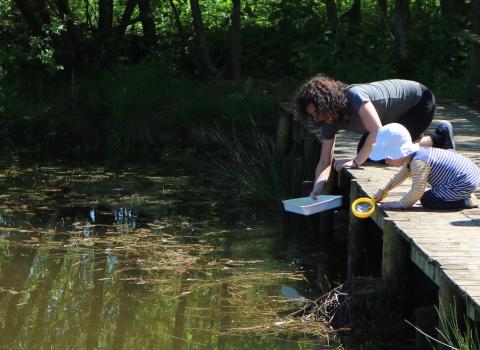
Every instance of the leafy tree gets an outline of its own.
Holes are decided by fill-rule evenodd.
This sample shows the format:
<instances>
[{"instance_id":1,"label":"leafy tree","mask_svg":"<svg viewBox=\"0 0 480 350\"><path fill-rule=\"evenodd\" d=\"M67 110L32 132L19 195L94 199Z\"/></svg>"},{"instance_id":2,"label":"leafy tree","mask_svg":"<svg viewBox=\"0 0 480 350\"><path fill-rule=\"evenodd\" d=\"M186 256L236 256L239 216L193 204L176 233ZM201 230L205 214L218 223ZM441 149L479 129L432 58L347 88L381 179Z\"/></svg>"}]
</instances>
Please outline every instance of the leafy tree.
<instances>
[{"instance_id":1,"label":"leafy tree","mask_svg":"<svg viewBox=\"0 0 480 350\"><path fill-rule=\"evenodd\" d=\"M314 74L323 73L347 82L358 82L397 77L416 79L429 86L438 97L461 98L469 81L469 96L480 96L479 47L479 0L412 1L408 0L177 0L161 1L138 0L0 0L0 37L3 45L0 54L0 114L3 121L0 130L2 144L34 145L38 148L69 144L87 149L104 146L113 153L155 149L158 144L188 139L190 124L247 117L261 118L274 116L273 101L289 99L300 81ZM109 134L96 142L87 130L93 121L99 125L98 135Z\"/></svg>"}]
</instances>

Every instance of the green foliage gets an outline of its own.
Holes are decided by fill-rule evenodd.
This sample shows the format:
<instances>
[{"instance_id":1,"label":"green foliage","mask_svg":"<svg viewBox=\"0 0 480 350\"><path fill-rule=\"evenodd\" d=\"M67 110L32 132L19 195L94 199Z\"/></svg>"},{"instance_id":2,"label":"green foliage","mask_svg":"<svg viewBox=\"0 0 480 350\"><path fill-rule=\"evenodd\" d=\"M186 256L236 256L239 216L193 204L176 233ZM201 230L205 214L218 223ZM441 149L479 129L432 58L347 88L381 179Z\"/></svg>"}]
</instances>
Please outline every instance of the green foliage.
<instances>
[{"instance_id":1,"label":"green foliage","mask_svg":"<svg viewBox=\"0 0 480 350\"><path fill-rule=\"evenodd\" d=\"M276 0L265 2L242 0L242 16L243 64L245 75L263 79L286 75L301 79L316 73L322 72L349 82L368 81L398 76L398 65L392 33L392 18L382 18L375 0L362 2L362 21L356 26L349 21L348 12L353 2L349 0L336 1L339 20L335 28L327 21L325 2L318 0ZM411 18L408 24L409 44L412 66L412 77L428 84L442 95L459 91L467 75L468 45L465 30L469 28L468 18L458 21L443 18L437 2L417 3L411 5ZM187 42L179 42L178 29L169 2L151 2L162 56L179 69L185 70L179 63L185 61L179 56L186 53L190 61L195 53L191 13L188 1L174 1ZM231 0L208 0L200 2L210 50L216 66L222 68L229 65L228 41L231 6ZM52 22L44 28L42 37L29 37L30 58L36 58L49 69L61 69L62 65L56 62L54 40L65 28L65 19L51 11ZM78 33L93 41L84 47L96 46L95 29L99 15L91 11L97 7L94 1L69 1L72 18L79 23ZM6 25L9 31L26 31L17 24L20 19L12 2L2 2L0 10L7 15ZM127 31L129 39L124 43L128 59L135 55L133 43L140 44L142 33L141 23L131 24ZM121 18L125 5L124 1L114 1L114 25ZM133 18L139 14L136 7ZM16 17L17 21L9 19Z\"/></svg>"},{"instance_id":2,"label":"green foliage","mask_svg":"<svg viewBox=\"0 0 480 350\"><path fill-rule=\"evenodd\" d=\"M53 71L60 70L64 68L62 65L56 63L54 56L55 52L53 45L53 41L61 35L65 30L65 25L62 19L57 18L47 25L44 26L42 36L30 36L30 47L31 51L30 54L29 59L37 59L48 69Z\"/></svg>"},{"instance_id":3,"label":"green foliage","mask_svg":"<svg viewBox=\"0 0 480 350\"><path fill-rule=\"evenodd\" d=\"M412 62L415 62L415 73L418 80L428 82L434 89L436 95L444 98L461 99L464 94L468 80L468 69L469 56L468 58L469 47L468 34L465 29L465 23L461 23L438 17L426 18L421 26L415 22L411 32L411 44ZM421 42L415 40L414 35L423 30L428 40Z\"/></svg>"},{"instance_id":4,"label":"green foliage","mask_svg":"<svg viewBox=\"0 0 480 350\"><path fill-rule=\"evenodd\" d=\"M261 120L274 118L276 103L290 98L300 81L314 74L323 73L349 83L362 82L399 77L399 64L392 32L392 7L387 18L382 18L375 0L362 1L362 19L358 24L352 23L348 15L353 0L336 1L339 21L334 25L328 21L325 2L320 0L275 0L264 2L242 0L242 65L244 80L238 84L229 82L231 65L229 48L232 0L208 0L200 1L209 49L215 67L222 73L218 80L211 82L198 81L197 51L189 1L172 0L181 21L179 28L169 1L151 3L158 43L155 48L146 47L143 41L142 23L133 21L106 64L102 62L111 43L113 31L103 36L98 33L98 10L96 1L71 0L69 18L75 25L76 43L66 28L67 18L54 10L56 5L49 5L49 20L39 35L34 37L14 1L0 1L0 37L2 44L0 55L0 114L5 121L0 132L19 145L58 145L94 150L102 147L111 154L120 155L155 150L178 141L179 132L216 121L253 119ZM420 81L431 88L439 98L462 98L468 78L469 46L467 32L470 27L469 18L444 19L438 2L410 3L411 17L408 23L408 47L411 78ZM114 27L118 24L125 8L125 1L114 0ZM131 19L138 19L138 6ZM99 132L88 132L93 124ZM268 84L277 85L275 89L265 88ZM82 67L73 67L79 61Z\"/></svg>"},{"instance_id":5,"label":"green foliage","mask_svg":"<svg viewBox=\"0 0 480 350\"><path fill-rule=\"evenodd\" d=\"M440 317L440 322L442 330L441 334L442 338L441 341L446 341L448 345L450 345L456 349L461 350L480 350L480 338L477 329L472 325L468 319L463 320L464 327L462 327L458 319L456 308L447 308L441 307L438 312Z\"/></svg>"},{"instance_id":6,"label":"green foliage","mask_svg":"<svg viewBox=\"0 0 480 350\"><path fill-rule=\"evenodd\" d=\"M268 98L263 98L253 93L253 82L251 78L238 87L218 86L208 84L186 77L172 77L161 66L153 65L142 65L129 70L121 69L113 75L105 76L94 85L90 84L86 93L85 99L88 109L94 111L103 111L106 119L116 133L129 144L141 143L151 146L162 144L162 138L171 138L176 129L193 125L201 125L223 120L239 120L248 118L250 114L255 114L259 119L271 117L274 111L273 107L276 101Z\"/></svg>"},{"instance_id":7,"label":"green foliage","mask_svg":"<svg viewBox=\"0 0 480 350\"><path fill-rule=\"evenodd\" d=\"M4 109L5 118L1 128L4 135L3 142L8 139L15 140L18 147L36 147L40 149L54 151L58 146L61 151L75 151L72 155L81 155L80 149L87 153L93 153L97 156L106 155L113 158L126 157L138 154L151 154L167 145L184 144L190 142L188 135L192 129L222 121L246 120L255 114L257 120L273 118L278 101L275 97L259 93L252 77L237 85L205 83L194 78L173 76L160 64L143 64L128 69L121 66L114 71L103 75L92 81L76 84L61 77L54 78L48 73L31 73L27 80L23 74L2 82L4 97L0 104ZM186 130L187 135L182 135L182 130Z\"/></svg>"}]
</instances>

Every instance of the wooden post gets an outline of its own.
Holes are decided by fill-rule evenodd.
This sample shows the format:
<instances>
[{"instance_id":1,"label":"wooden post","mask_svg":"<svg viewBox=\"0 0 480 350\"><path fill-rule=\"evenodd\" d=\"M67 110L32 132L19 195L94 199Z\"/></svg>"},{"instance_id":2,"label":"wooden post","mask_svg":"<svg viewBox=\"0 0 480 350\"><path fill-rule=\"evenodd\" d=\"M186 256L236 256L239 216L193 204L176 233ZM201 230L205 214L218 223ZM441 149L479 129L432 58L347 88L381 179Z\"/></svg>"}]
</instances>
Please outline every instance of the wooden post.
<instances>
[{"instance_id":1,"label":"wooden post","mask_svg":"<svg viewBox=\"0 0 480 350\"><path fill-rule=\"evenodd\" d=\"M347 268L348 280L365 272L365 258L366 260L365 251L367 233L365 229L366 226L362 219L357 219L354 215L350 215L348 238L348 266ZM358 184L353 179L351 183L350 204L357 198Z\"/></svg>"},{"instance_id":2,"label":"wooden post","mask_svg":"<svg viewBox=\"0 0 480 350\"><path fill-rule=\"evenodd\" d=\"M415 345L416 349L432 349L432 345L429 339L423 334L421 332L425 333L433 338L437 338L438 329L438 313L436 307L432 305L418 307L414 311L415 325L420 331L416 330L415 339Z\"/></svg>"},{"instance_id":3,"label":"wooden post","mask_svg":"<svg viewBox=\"0 0 480 350\"><path fill-rule=\"evenodd\" d=\"M303 143L303 157L306 173L307 178L311 178L314 176L317 163L319 159L321 147L321 143L317 139L315 136L309 135L305 135Z\"/></svg>"},{"instance_id":4,"label":"wooden post","mask_svg":"<svg viewBox=\"0 0 480 350\"><path fill-rule=\"evenodd\" d=\"M292 134L293 114L282 105L280 114L277 121L276 138L276 142L279 153L283 156L287 154L290 149L292 141Z\"/></svg>"},{"instance_id":5,"label":"wooden post","mask_svg":"<svg viewBox=\"0 0 480 350\"><path fill-rule=\"evenodd\" d=\"M332 238L333 242L347 242L348 236L348 231L349 215L351 215L349 210L337 210L333 212L333 221Z\"/></svg>"},{"instance_id":6,"label":"wooden post","mask_svg":"<svg viewBox=\"0 0 480 350\"><path fill-rule=\"evenodd\" d=\"M335 176L335 185L337 189L339 194L343 195L345 198L349 198L352 192L351 187L355 184L353 183L354 179L353 176L348 172L344 170L337 173L332 167L332 173L337 176ZM350 205L348 205L348 210L350 210Z\"/></svg>"},{"instance_id":7,"label":"wooden post","mask_svg":"<svg viewBox=\"0 0 480 350\"><path fill-rule=\"evenodd\" d=\"M331 171L324 188L324 194L330 195L331 194L339 194L338 179L338 174L334 168L332 163L332 166Z\"/></svg>"},{"instance_id":8,"label":"wooden post","mask_svg":"<svg viewBox=\"0 0 480 350\"><path fill-rule=\"evenodd\" d=\"M303 139L305 135L304 124L298 120L293 119L292 126L292 141L295 142L300 148L303 142Z\"/></svg>"},{"instance_id":9,"label":"wooden post","mask_svg":"<svg viewBox=\"0 0 480 350\"><path fill-rule=\"evenodd\" d=\"M383 232L383 242L382 265L382 278L384 281L386 286L395 288L403 284L407 278L407 272L410 253L409 252L409 246L403 237L400 236L392 221L384 219Z\"/></svg>"}]
</instances>

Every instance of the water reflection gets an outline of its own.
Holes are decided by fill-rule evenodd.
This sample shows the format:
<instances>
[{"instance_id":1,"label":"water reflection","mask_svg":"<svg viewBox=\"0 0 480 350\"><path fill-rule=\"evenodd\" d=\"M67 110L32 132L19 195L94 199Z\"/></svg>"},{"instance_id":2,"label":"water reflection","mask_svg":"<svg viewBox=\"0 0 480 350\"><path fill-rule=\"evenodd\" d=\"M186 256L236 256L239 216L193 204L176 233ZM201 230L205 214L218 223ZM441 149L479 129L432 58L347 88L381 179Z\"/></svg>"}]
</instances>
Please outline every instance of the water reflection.
<instances>
[{"instance_id":1,"label":"water reflection","mask_svg":"<svg viewBox=\"0 0 480 350\"><path fill-rule=\"evenodd\" d=\"M248 214L241 214L242 222L232 220L227 226L221 209L221 193L208 182L203 183L196 177L159 175L158 170L119 172L109 172L103 169L85 171L53 167L35 171L36 181L27 180L34 172L18 169L7 182L15 191L0 187L4 201L0 216L0 347L16 349L94 349L144 349L309 349L328 348L326 340L315 336L270 329L282 312L297 306L288 299L297 300L301 295L303 275L298 272L298 265L289 263L292 259L279 258L280 226L269 221L248 220ZM32 183L43 183L49 190L31 187ZM55 191L59 184L70 187L68 191ZM192 201L194 210L186 204Z\"/></svg>"}]
</instances>

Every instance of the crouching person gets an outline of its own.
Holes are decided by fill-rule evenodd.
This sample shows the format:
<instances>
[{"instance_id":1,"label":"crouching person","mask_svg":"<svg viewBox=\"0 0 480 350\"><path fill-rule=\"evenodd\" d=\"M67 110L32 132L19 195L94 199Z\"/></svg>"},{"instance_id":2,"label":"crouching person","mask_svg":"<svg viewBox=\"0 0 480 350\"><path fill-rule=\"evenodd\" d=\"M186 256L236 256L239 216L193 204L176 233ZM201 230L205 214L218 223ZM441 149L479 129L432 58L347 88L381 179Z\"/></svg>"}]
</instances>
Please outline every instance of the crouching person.
<instances>
[{"instance_id":1,"label":"crouching person","mask_svg":"<svg viewBox=\"0 0 480 350\"><path fill-rule=\"evenodd\" d=\"M411 136L405 127L397 123L391 123L382 127L378 133L369 158L375 160L385 159L386 164L397 167L401 167L400 171L389 180L387 184L373 196L377 202L382 200L388 192L405 181L408 177L412 176L412 186L409 192L398 201L383 203L382 207L386 209L405 208L410 207L419 200L426 209L461 209L477 207L476 199L473 193L478 187L480 180L480 168L471 160L461 155L455 151L429 147L420 147L418 143L412 143ZM432 187L425 191L427 184Z\"/></svg>"}]
</instances>

